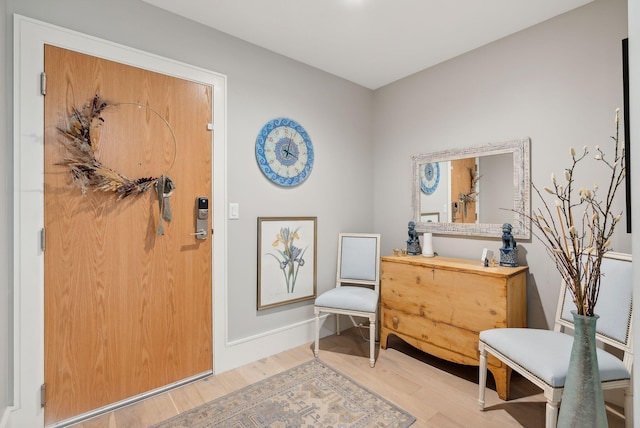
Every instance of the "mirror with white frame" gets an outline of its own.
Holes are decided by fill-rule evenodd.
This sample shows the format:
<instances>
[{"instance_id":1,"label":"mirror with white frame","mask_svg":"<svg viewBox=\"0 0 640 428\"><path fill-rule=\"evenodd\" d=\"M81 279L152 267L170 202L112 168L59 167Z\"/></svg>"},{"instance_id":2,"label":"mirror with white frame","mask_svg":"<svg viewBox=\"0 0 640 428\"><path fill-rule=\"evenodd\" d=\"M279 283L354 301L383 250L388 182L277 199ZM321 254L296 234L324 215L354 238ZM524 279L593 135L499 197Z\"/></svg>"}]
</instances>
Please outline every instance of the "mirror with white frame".
<instances>
[{"instance_id":1,"label":"mirror with white frame","mask_svg":"<svg viewBox=\"0 0 640 428\"><path fill-rule=\"evenodd\" d=\"M510 223L513 227L512 233L515 238L530 239L530 201L529 138L521 138L504 142L487 144L479 146L413 155L412 159L412 218L416 223L416 230L420 232L489 237L501 237L503 223Z\"/></svg>"}]
</instances>

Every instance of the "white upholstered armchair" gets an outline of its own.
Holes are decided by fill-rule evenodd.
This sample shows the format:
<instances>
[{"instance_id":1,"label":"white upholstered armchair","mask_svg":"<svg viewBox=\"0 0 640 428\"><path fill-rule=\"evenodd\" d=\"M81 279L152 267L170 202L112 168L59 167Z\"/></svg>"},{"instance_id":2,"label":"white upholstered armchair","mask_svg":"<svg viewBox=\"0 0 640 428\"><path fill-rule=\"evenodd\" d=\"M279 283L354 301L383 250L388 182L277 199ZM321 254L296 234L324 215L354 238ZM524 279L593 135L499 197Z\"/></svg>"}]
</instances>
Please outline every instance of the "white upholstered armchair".
<instances>
[{"instance_id":1,"label":"white upholstered armchair","mask_svg":"<svg viewBox=\"0 0 640 428\"><path fill-rule=\"evenodd\" d=\"M479 339L480 360L479 387L479 405L484 411L485 403L485 390L487 367L487 354L492 355L542 389L547 400L546 411L546 428L552 428L556 426L573 341L573 337L565 333L565 329L571 329L573 325L573 318L570 312L575 306L565 284L562 285L559 297L554 330L510 328L493 329L480 332ZM632 340L632 290L631 255L609 252L603 258L601 270L603 276L601 281L600 292L595 311L598 315L596 338L602 346L597 349L597 355L603 389L623 388L625 392L624 410L626 428L633 428L632 383L631 376L633 359ZM607 350L615 351L621 355L622 359Z\"/></svg>"}]
</instances>

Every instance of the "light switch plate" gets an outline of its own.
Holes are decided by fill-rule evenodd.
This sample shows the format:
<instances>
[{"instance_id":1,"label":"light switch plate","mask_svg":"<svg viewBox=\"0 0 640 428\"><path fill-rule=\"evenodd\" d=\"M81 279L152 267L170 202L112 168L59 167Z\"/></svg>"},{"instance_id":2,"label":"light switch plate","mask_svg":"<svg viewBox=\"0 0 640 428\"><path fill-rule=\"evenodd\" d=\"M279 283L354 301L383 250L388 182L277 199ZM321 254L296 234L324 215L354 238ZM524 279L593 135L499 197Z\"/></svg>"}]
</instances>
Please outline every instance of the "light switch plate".
<instances>
[{"instance_id":1,"label":"light switch plate","mask_svg":"<svg viewBox=\"0 0 640 428\"><path fill-rule=\"evenodd\" d=\"M237 203L229 203L229 214L228 212L229 219L239 219L239 204Z\"/></svg>"}]
</instances>

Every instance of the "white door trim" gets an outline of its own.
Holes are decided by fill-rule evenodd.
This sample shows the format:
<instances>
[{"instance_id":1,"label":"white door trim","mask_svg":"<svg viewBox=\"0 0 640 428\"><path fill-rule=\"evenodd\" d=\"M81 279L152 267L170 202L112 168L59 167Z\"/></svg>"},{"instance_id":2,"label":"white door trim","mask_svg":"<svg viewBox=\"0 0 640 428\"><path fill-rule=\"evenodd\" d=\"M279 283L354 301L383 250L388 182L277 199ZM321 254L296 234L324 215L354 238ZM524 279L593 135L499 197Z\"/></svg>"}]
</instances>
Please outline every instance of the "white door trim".
<instances>
[{"instance_id":1,"label":"white door trim","mask_svg":"<svg viewBox=\"0 0 640 428\"><path fill-rule=\"evenodd\" d=\"M226 343L226 221L226 76L193 66L151 54L15 14L14 19L14 214L14 267L13 299L14 307L13 332L13 403L9 425L19 427L36 427L44 425L44 414L40 404L40 387L44 381L44 259L40 243L40 232L44 223L44 104L40 89L40 74L44 69L44 45L49 44L133 66L213 86L214 132L214 143L212 147L213 247L214 370L217 345Z\"/></svg>"}]
</instances>

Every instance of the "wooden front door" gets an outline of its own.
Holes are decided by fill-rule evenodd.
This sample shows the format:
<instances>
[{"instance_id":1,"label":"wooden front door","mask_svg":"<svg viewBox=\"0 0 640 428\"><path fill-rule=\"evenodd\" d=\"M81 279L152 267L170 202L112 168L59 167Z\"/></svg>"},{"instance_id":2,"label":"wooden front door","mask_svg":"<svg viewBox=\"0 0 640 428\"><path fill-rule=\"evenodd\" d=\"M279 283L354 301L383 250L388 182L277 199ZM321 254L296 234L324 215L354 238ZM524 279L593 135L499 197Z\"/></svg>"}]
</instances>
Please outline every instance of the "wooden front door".
<instances>
[{"instance_id":1,"label":"wooden front door","mask_svg":"<svg viewBox=\"0 0 640 428\"><path fill-rule=\"evenodd\" d=\"M451 198L452 204L453 222L460 223L476 223L477 220L475 195L476 170L476 158L466 158L451 161ZM454 209L453 204L456 204Z\"/></svg>"},{"instance_id":2,"label":"wooden front door","mask_svg":"<svg viewBox=\"0 0 640 428\"><path fill-rule=\"evenodd\" d=\"M189 234L195 233L196 197L211 198L211 134L207 125L212 122L212 87L89 56L51 46L45 46L45 66L48 87L45 99L45 224L46 238L45 261L45 378L46 388L45 425L61 421L185 379L212 371L212 255L211 234L203 241ZM164 223L164 236L158 236L159 202L154 186L140 195L121 198L89 186L85 193L74 183L69 167L61 164L68 156L59 128L67 128L72 110L89 102L97 95L113 105L102 112L103 123L91 138L97 144L96 159L117 173L132 179L168 175L177 186L169 201L172 220ZM211 216L206 229L211 232Z\"/></svg>"}]
</instances>

